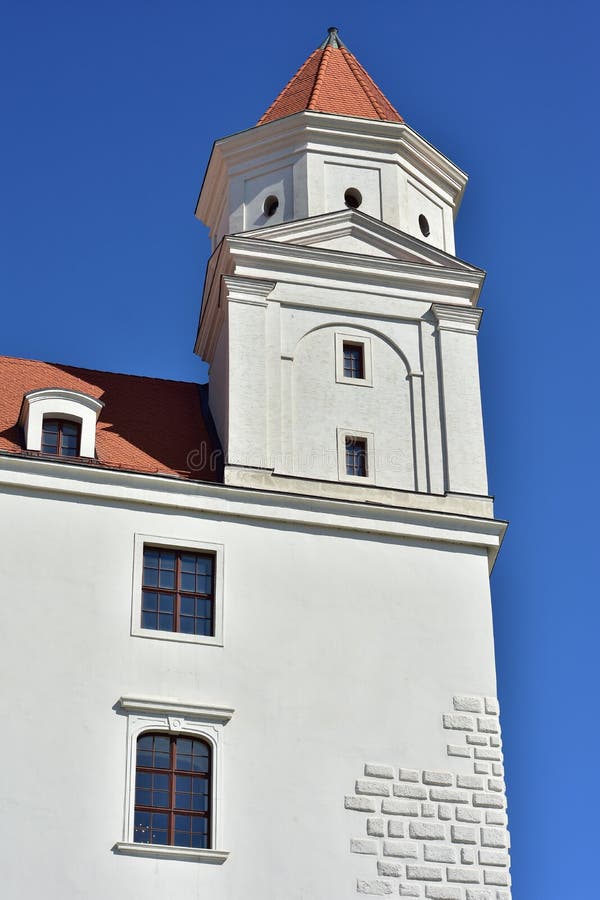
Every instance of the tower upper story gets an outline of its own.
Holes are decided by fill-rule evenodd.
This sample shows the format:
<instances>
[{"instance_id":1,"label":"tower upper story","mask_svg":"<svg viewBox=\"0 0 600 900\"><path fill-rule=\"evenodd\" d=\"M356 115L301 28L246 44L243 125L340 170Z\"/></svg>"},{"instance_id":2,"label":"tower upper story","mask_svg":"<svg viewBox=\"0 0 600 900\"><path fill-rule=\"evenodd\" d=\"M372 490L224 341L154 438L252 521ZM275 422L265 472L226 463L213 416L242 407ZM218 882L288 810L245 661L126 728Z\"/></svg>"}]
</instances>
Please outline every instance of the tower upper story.
<instances>
[{"instance_id":1,"label":"tower upper story","mask_svg":"<svg viewBox=\"0 0 600 900\"><path fill-rule=\"evenodd\" d=\"M335 28L330 28L327 39L312 53L260 119L257 127L220 140L215 144L198 203L197 215L209 228L214 248L225 234L238 233L349 208L355 208L449 253L454 253L454 221L467 180L465 174L410 128L340 39Z\"/></svg>"},{"instance_id":2,"label":"tower upper story","mask_svg":"<svg viewBox=\"0 0 600 900\"><path fill-rule=\"evenodd\" d=\"M490 516L476 342L481 311L476 308L485 273L454 255L454 219L467 179L461 171L411 129L340 40L332 28L325 42L312 54L264 114L257 126L215 143L198 203L197 215L210 229L214 252L208 264L196 350L210 365L210 406L224 453L226 482L300 493Z\"/></svg>"}]
</instances>

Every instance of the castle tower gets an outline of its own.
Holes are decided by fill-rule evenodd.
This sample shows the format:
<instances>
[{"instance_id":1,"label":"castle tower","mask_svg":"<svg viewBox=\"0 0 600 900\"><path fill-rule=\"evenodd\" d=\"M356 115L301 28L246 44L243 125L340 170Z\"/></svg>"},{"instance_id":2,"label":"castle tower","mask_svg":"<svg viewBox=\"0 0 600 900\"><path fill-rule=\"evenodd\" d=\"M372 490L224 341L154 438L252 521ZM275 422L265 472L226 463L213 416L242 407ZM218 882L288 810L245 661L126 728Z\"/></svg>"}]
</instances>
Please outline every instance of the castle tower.
<instances>
[{"instance_id":1,"label":"castle tower","mask_svg":"<svg viewBox=\"0 0 600 900\"><path fill-rule=\"evenodd\" d=\"M459 900L504 900L509 897L508 854L488 578L504 529L488 497L477 353L483 271L455 256L454 222L468 177L408 126L331 27L326 40L315 50L253 128L215 143L197 206L197 215L209 228L214 252L208 266L196 350L210 365L210 404L224 453L224 481L229 485L303 496L319 522L327 499L360 519L366 531L384 519L395 522L403 549L358 576L342 568L317 582L313 600L341 623L348 611L329 602L332 580L362 608L362 621L345 630L333 655L343 661L333 672L307 644L302 651L326 694L332 684L357 698L343 713L332 696L330 733L316 766L329 773L354 741L356 781L347 780L345 830L356 860L339 866L356 872L358 892ZM298 817L308 832L327 830L316 809ZM316 890L313 895L348 896L346 884ZM329 555L326 541L317 552L321 565Z\"/></svg>"},{"instance_id":2,"label":"castle tower","mask_svg":"<svg viewBox=\"0 0 600 900\"><path fill-rule=\"evenodd\" d=\"M2 668L4 742L0 856L3 896L71 900L202 898L218 900L345 900L364 895L446 900L510 900L507 820L495 671L489 574L505 531L488 496L477 357L482 271L454 256L453 225L467 177L407 125L332 29L254 128L215 143L196 211L210 229L213 251L208 267L195 350L210 364L210 387L0 356L0 664Z\"/></svg>"}]
</instances>

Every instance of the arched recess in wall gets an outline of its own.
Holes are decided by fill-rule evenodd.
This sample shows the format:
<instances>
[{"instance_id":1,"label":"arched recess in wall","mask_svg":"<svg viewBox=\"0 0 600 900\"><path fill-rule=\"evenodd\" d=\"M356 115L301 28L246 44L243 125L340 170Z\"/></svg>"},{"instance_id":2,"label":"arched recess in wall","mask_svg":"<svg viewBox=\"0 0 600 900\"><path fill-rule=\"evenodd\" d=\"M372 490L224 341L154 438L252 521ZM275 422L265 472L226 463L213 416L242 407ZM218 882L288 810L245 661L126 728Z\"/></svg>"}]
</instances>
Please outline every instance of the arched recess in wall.
<instances>
[{"instance_id":1,"label":"arched recess in wall","mask_svg":"<svg viewBox=\"0 0 600 900\"><path fill-rule=\"evenodd\" d=\"M371 328L364 328L342 322L320 324L303 335L295 346L291 363L291 433L288 445L292 448L294 473L299 476L334 481L338 480L338 450L337 435L339 429L371 434L373 441L375 484L405 490L416 490L410 368L407 357L388 337ZM372 383L340 383L336 379L336 336L341 333L349 338L365 339L372 361Z\"/></svg>"}]
</instances>

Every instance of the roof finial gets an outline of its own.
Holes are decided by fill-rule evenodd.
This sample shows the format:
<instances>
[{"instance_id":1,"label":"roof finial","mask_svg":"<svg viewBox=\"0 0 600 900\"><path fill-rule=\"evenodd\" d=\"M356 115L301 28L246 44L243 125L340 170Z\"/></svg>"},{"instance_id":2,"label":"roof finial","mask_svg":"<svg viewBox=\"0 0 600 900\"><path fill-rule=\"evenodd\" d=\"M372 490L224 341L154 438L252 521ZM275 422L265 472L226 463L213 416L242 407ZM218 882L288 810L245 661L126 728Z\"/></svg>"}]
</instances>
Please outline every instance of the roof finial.
<instances>
[{"instance_id":1,"label":"roof finial","mask_svg":"<svg viewBox=\"0 0 600 900\"><path fill-rule=\"evenodd\" d=\"M319 49L324 49L329 46L338 49L346 49L345 46L339 37L337 27L333 26L328 28L328 36L322 44L321 44Z\"/></svg>"}]
</instances>

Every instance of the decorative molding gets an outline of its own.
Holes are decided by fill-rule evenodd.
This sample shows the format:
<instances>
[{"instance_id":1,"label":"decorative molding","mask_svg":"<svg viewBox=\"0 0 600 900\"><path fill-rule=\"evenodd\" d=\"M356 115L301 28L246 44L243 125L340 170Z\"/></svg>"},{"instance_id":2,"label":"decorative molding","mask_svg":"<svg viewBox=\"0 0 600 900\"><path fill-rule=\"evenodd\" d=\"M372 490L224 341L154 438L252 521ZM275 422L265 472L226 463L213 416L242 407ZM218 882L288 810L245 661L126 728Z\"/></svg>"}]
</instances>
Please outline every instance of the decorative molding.
<instances>
[{"instance_id":1,"label":"decorative molding","mask_svg":"<svg viewBox=\"0 0 600 900\"><path fill-rule=\"evenodd\" d=\"M232 708L213 705L199 705L173 699L162 699L134 696L122 696L118 702L121 709L128 712L138 712L148 714L161 714L169 716L177 716L222 724L226 724L236 711ZM181 723L176 730L181 730Z\"/></svg>"},{"instance_id":2,"label":"decorative molding","mask_svg":"<svg viewBox=\"0 0 600 900\"><path fill-rule=\"evenodd\" d=\"M414 492L381 490L373 487L268 476L259 485L254 482L220 484L190 481L164 475L154 475L89 467L75 463L65 466L56 461L0 452L0 484L32 494L43 492L79 497L91 503L103 500L151 509L176 509L180 515L185 509L193 514L216 515L220 518L283 522L287 525L311 525L359 533L368 532L412 539L458 543L486 550L492 567L508 524L491 516L490 498L471 495L444 494L428 496ZM227 467L233 473L237 467Z\"/></svg>"},{"instance_id":3,"label":"decorative molding","mask_svg":"<svg viewBox=\"0 0 600 900\"><path fill-rule=\"evenodd\" d=\"M137 843L122 841L115 843L112 849L115 853L131 855L140 857L159 858L220 864L224 863L229 855L229 851L180 847Z\"/></svg>"},{"instance_id":4,"label":"decorative molding","mask_svg":"<svg viewBox=\"0 0 600 900\"><path fill-rule=\"evenodd\" d=\"M222 280L227 289L227 299L232 300L240 300L266 306L266 299L276 286L276 281L265 280L235 275L224 275Z\"/></svg>"},{"instance_id":5,"label":"decorative molding","mask_svg":"<svg viewBox=\"0 0 600 900\"><path fill-rule=\"evenodd\" d=\"M223 253L231 259L231 268L241 265L245 269L268 270L276 275L278 281L294 281L311 284L322 282L327 286L334 282L351 283L354 290L364 289L372 293L391 292L394 296L400 290L413 299L431 299L432 294L439 299L433 302L454 304L461 300L470 306L476 305L486 274L475 268L459 269L455 267L412 262L339 250L285 243L255 237L252 231L245 234L229 235L222 240Z\"/></svg>"},{"instance_id":6,"label":"decorative molding","mask_svg":"<svg viewBox=\"0 0 600 900\"><path fill-rule=\"evenodd\" d=\"M122 696L114 707L116 711L126 713L127 729L127 748L122 842L115 845L122 852L129 852L141 855L156 855L154 845L139 844L134 841L136 761L137 741L144 732L162 732L200 737L210 745L212 756L210 788L212 816L209 842L211 849L221 845L222 821L221 813L223 792L222 730L235 711L231 708L205 704L198 704L174 699L132 696ZM158 854L166 857L194 859L210 859L211 851L174 847L170 845L158 845L160 849Z\"/></svg>"},{"instance_id":7,"label":"decorative molding","mask_svg":"<svg viewBox=\"0 0 600 900\"><path fill-rule=\"evenodd\" d=\"M442 305L434 303L431 307L431 311L435 318L437 325L437 330L453 331L465 333L477 334L483 312L481 308L473 308L458 306Z\"/></svg>"},{"instance_id":8,"label":"decorative molding","mask_svg":"<svg viewBox=\"0 0 600 900\"><path fill-rule=\"evenodd\" d=\"M394 257L399 257L403 252L406 262L428 265L478 273L484 275L483 270L437 247L396 228L359 210L345 209L302 219L287 221L271 227L254 229L243 233L247 236L263 238L268 241L304 245L313 245L318 242L348 236L364 241L366 245L376 247Z\"/></svg>"}]
</instances>

